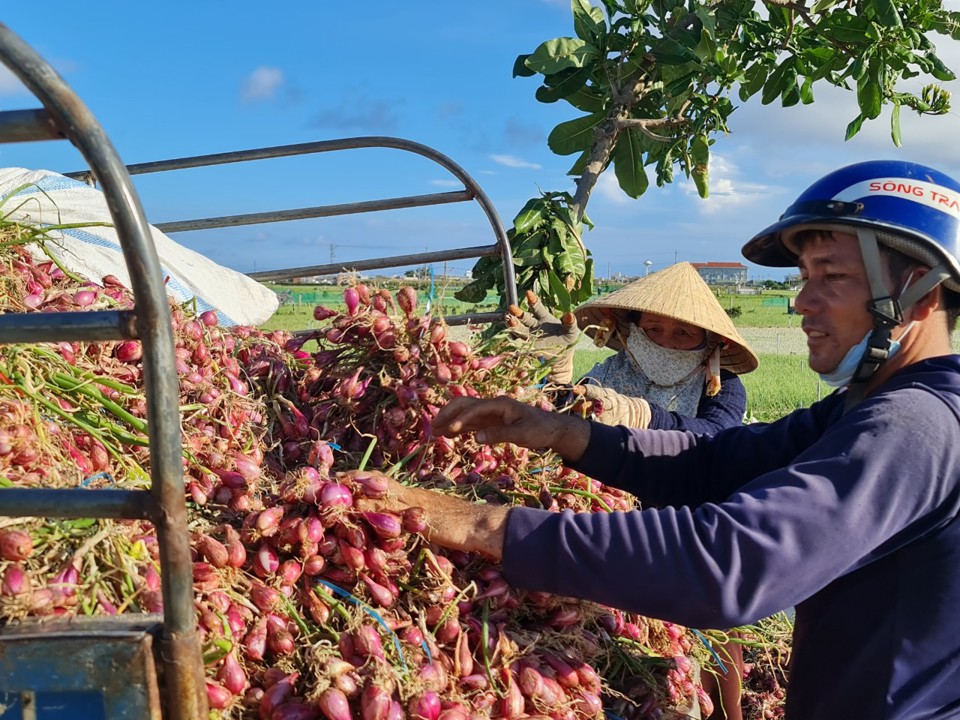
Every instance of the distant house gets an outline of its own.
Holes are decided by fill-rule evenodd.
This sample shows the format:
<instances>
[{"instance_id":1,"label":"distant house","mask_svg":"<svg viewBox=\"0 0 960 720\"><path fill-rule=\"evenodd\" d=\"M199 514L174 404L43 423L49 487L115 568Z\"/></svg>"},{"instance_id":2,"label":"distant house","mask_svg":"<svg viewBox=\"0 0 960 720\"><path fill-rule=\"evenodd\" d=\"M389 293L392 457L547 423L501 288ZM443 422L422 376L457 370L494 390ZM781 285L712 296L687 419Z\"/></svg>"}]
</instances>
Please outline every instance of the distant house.
<instances>
[{"instance_id":1,"label":"distant house","mask_svg":"<svg viewBox=\"0 0 960 720\"><path fill-rule=\"evenodd\" d=\"M691 263L706 283L710 285L741 285L747 283L747 267L740 262L707 262L699 263Z\"/></svg>"}]
</instances>

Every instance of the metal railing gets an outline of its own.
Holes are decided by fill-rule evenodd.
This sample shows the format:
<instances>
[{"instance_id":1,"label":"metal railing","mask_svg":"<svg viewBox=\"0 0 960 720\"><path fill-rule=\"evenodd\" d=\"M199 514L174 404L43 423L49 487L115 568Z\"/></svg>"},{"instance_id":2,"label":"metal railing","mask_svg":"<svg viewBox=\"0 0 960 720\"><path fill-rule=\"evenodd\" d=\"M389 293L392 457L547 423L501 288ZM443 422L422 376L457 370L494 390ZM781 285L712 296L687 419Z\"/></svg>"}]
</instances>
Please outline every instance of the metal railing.
<instances>
[{"instance_id":1,"label":"metal railing","mask_svg":"<svg viewBox=\"0 0 960 720\"><path fill-rule=\"evenodd\" d=\"M455 162L433 148L406 139L384 136L370 136L338 139L214 154L128 165L126 170L132 175L162 172L309 154L372 148L391 148L423 156L445 168L465 186L459 191L396 197L376 200L156 223L158 230L169 233L348 215L463 202L477 200L493 230L495 242L489 245L286 268L249 273L250 277L262 282L281 282L303 277L422 265L437 262L499 255L502 259L506 299L509 304L517 304L516 283L509 240L492 203L473 178ZM500 313L474 313L444 317L449 325L502 320ZM96 184L95 172L87 171L66 173L70 177Z\"/></svg>"}]
</instances>

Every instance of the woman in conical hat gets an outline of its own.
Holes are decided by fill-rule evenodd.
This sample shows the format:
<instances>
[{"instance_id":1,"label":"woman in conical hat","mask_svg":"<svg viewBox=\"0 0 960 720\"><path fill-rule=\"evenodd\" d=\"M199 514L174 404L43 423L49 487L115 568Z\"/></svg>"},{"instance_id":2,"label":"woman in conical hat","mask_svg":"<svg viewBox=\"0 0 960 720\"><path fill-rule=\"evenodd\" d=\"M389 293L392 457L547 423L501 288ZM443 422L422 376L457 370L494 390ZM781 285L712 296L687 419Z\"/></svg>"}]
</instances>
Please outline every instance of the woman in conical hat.
<instances>
[{"instance_id":1,"label":"woman in conical hat","mask_svg":"<svg viewBox=\"0 0 960 720\"><path fill-rule=\"evenodd\" d=\"M738 375L756 369L759 361L692 264L683 262L650 275L580 307L575 313L577 324L598 344L618 351L597 365L580 382L575 392L603 406L596 419L607 424L625 424L635 427L684 430L709 435L742 422L746 407L746 394Z\"/></svg>"},{"instance_id":2,"label":"woman in conical hat","mask_svg":"<svg viewBox=\"0 0 960 720\"><path fill-rule=\"evenodd\" d=\"M743 422L747 396L738 375L755 370L759 362L695 268L690 263L679 263L643 278L578 309L574 314L579 324L598 344L613 348L618 352L597 365L579 382L585 397L598 400L604 406L597 419L607 424L629 424L641 427L682 429L707 435ZM741 720L742 649L735 639L718 647L725 664L705 672L703 684L720 720Z\"/></svg>"}]
</instances>

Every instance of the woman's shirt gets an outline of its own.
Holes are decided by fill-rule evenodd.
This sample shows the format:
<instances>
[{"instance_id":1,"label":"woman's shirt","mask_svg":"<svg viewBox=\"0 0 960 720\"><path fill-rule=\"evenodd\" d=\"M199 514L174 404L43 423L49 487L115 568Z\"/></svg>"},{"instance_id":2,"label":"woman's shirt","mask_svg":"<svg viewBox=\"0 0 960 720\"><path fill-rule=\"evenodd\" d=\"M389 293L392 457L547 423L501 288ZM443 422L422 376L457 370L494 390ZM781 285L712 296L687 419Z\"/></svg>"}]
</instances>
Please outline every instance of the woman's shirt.
<instances>
[{"instance_id":1,"label":"woman's shirt","mask_svg":"<svg viewBox=\"0 0 960 720\"><path fill-rule=\"evenodd\" d=\"M643 398L649 402L651 412L650 429L663 429L682 430L703 435L712 435L726 428L743 424L746 410L746 391L738 375L721 369L721 388L718 394L712 397L707 397L701 374L696 379L699 399L696 403L696 416L684 413L668 406L670 393L658 392L659 397L654 397L650 384L624 351L620 351L597 365L580 380L580 384L593 383L610 388L624 395Z\"/></svg>"}]
</instances>

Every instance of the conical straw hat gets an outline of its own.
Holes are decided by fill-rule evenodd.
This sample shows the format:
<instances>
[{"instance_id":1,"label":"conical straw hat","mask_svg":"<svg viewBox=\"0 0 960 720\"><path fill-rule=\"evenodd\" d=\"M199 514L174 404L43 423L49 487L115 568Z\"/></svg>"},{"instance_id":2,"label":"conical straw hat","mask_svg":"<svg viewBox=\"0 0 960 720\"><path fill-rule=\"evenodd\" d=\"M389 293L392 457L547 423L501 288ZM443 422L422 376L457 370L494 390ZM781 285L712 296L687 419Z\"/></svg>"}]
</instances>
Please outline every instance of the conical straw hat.
<instances>
[{"instance_id":1,"label":"conical straw hat","mask_svg":"<svg viewBox=\"0 0 960 720\"><path fill-rule=\"evenodd\" d=\"M580 328L594 338L604 318L613 318L620 332L611 335L605 345L618 351L623 347L620 337L628 336L631 323L628 316L631 311L647 312L696 325L724 338L726 345L721 352L721 367L735 373L747 373L757 368L759 363L757 356L741 336L709 287L690 263L682 262L640 279L614 292L585 304L574 312Z\"/></svg>"}]
</instances>

